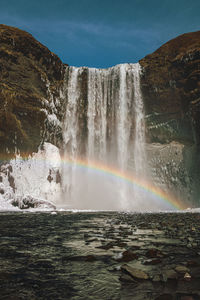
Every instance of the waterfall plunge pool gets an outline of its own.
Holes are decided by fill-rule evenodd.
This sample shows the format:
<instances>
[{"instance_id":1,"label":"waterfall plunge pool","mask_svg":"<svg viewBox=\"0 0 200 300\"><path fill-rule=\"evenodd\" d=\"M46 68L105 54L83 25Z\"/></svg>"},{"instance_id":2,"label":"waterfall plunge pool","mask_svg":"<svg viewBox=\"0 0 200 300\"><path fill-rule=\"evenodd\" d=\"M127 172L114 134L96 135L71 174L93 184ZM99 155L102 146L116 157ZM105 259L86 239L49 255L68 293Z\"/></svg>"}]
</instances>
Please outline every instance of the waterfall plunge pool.
<instances>
[{"instance_id":1,"label":"waterfall plunge pool","mask_svg":"<svg viewBox=\"0 0 200 300\"><path fill-rule=\"evenodd\" d=\"M200 254L199 250L200 242L200 213L154 213L134 214L111 212L80 212L74 213L66 212L42 213L2 212L0 218L1 238L0 247L0 291L1 299L107 299L149 299L200 299L200 274L199 270L200 262Z\"/></svg>"}]
</instances>

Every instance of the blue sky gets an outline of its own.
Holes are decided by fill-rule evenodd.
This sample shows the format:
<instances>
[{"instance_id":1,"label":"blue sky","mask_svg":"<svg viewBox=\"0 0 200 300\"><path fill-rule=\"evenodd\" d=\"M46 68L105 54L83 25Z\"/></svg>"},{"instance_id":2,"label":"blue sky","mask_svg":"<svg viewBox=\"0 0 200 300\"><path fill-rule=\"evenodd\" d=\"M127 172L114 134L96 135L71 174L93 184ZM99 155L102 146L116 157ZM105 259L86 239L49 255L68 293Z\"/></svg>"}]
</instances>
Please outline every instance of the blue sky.
<instances>
[{"instance_id":1,"label":"blue sky","mask_svg":"<svg viewBox=\"0 0 200 300\"><path fill-rule=\"evenodd\" d=\"M29 32L37 39L60 57L63 62L76 66L85 66L103 68L126 62L136 62L159 47L164 43L182 33L200 30L200 0L111 0L22 0L0 0L0 23L14 26Z\"/></svg>"}]
</instances>

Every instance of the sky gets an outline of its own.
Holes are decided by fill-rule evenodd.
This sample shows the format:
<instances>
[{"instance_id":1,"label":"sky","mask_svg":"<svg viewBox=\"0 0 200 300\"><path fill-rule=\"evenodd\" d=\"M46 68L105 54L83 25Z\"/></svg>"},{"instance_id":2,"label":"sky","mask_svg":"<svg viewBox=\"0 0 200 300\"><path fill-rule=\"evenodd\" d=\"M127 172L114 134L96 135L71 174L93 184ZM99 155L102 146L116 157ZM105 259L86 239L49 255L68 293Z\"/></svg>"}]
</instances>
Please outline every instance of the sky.
<instances>
[{"instance_id":1,"label":"sky","mask_svg":"<svg viewBox=\"0 0 200 300\"><path fill-rule=\"evenodd\" d=\"M75 66L84 66L101 68L105 68L122 63L133 63L154 51L167 41L183 33L200 30L200 0L94 0L0 0L0 23L20 28L29 32L38 40L61 58L64 63Z\"/></svg>"}]
</instances>

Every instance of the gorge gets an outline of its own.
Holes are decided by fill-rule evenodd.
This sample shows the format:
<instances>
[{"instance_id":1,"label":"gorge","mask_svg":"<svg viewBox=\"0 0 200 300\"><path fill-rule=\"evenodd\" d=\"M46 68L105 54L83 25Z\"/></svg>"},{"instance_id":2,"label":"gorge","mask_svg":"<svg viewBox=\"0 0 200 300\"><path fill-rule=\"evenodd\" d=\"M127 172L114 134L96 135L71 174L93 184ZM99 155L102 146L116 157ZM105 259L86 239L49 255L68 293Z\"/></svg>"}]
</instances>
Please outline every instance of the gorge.
<instances>
[{"instance_id":1,"label":"gorge","mask_svg":"<svg viewBox=\"0 0 200 300\"><path fill-rule=\"evenodd\" d=\"M29 34L18 29L0 25L1 51L1 70L0 143L2 160L1 165L1 199L4 205L16 205L22 208L46 205L52 207L84 209L123 210L162 210L175 209L168 201L161 201L158 194L162 192L171 199L181 199L183 207L199 207L199 201L199 78L199 70L200 52L199 48L200 32L185 34L167 43L152 54L147 56L136 64L123 64L107 69L78 68L64 65L59 58L38 42ZM128 184L126 178L132 176L132 183ZM152 186L156 186L157 192L152 192ZM178 200L170 200L174 202L180 207ZM120 175L126 179L119 179Z\"/></svg>"},{"instance_id":2,"label":"gorge","mask_svg":"<svg viewBox=\"0 0 200 300\"><path fill-rule=\"evenodd\" d=\"M105 69L69 66L25 31L0 24L0 230L0 298L6 300L46 299L137 300L200 300L200 262L200 197L200 148L200 31L182 35L166 43L157 50L139 61L121 64Z\"/></svg>"}]
</instances>

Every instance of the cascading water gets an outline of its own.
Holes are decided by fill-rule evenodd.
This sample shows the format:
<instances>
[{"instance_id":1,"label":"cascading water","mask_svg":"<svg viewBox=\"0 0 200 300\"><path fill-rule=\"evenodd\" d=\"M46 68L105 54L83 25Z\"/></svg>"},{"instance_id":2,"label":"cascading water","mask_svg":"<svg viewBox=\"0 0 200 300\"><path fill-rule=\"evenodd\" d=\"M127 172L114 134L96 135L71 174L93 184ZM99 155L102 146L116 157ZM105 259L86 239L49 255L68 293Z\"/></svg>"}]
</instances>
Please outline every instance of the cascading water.
<instances>
[{"instance_id":1,"label":"cascading water","mask_svg":"<svg viewBox=\"0 0 200 300\"><path fill-rule=\"evenodd\" d=\"M66 77L65 90L67 104L65 120L63 129L64 143L64 151L65 157L72 160L71 164L63 166L62 178L63 192L63 204L70 208L87 209L140 209L141 201L138 197L138 192L122 180L111 178L106 174L94 174L94 171L78 167L73 161L81 157L89 164L97 160L100 164L111 166L118 169L123 173L130 172L137 176L143 177L145 170L145 140L144 111L142 97L140 87L140 64L123 64L107 69L81 68L69 67ZM84 81L83 74L87 74L87 86L83 87ZM80 103L85 103L84 107ZM143 197L140 193L139 198ZM84 92L87 87L87 93Z\"/></svg>"},{"instance_id":2,"label":"cascading water","mask_svg":"<svg viewBox=\"0 0 200 300\"><path fill-rule=\"evenodd\" d=\"M67 67L61 100L66 103L65 116L63 124L63 144L61 149L47 142L43 143L38 151L27 158L19 157L0 167L0 207L6 208L14 205L23 208L45 208L52 209L55 203L57 208L109 210L147 210L170 209L171 206L163 203L150 192L152 186L142 189L140 184L144 179L148 181L148 163L145 152L145 129L143 101L140 86L140 73L141 69L139 64L122 64L108 69L104 69ZM134 177L134 180L124 180L127 176ZM54 123L59 123L54 115ZM138 180L139 184L132 184Z\"/></svg>"}]
</instances>

